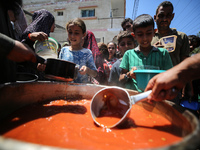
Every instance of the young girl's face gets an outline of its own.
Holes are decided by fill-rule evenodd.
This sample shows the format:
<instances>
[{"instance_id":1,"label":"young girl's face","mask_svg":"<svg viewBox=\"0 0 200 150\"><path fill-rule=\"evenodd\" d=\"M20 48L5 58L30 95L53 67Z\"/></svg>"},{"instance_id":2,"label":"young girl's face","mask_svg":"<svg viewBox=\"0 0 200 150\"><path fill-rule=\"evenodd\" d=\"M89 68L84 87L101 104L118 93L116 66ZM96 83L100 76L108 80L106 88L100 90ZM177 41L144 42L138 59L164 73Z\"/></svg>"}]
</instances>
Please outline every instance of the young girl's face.
<instances>
[{"instance_id":1,"label":"young girl's face","mask_svg":"<svg viewBox=\"0 0 200 150\"><path fill-rule=\"evenodd\" d=\"M108 47L109 56L113 57L116 52L116 48L114 43L110 43L106 46Z\"/></svg>"},{"instance_id":2,"label":"young girl's face","mask_svg":"<svg viewBox=\"0 0 200 150\"><path fill-rule=\"evenodd\" d=\"M143 27L136 28L135 33L135 37L140 47L147 48L151 46L151 42L154 35L154 31L153 26L149 25L151 26Z\"/></svg>"},{"instance_id":3,"label":"young girl's face","mask_svg":"<svg viewBox=\"0 0 200 150\"><path fill-rule=\"evenodd\" d=\"M72 46L78 45L82 44L84 37L86 34L87 33L83 33L82 29L80 29L82 28L76 25L70 24L68 27L68 32L67 30L68 34L68 38L71 43Z\"/></svg>"}]
</instances>

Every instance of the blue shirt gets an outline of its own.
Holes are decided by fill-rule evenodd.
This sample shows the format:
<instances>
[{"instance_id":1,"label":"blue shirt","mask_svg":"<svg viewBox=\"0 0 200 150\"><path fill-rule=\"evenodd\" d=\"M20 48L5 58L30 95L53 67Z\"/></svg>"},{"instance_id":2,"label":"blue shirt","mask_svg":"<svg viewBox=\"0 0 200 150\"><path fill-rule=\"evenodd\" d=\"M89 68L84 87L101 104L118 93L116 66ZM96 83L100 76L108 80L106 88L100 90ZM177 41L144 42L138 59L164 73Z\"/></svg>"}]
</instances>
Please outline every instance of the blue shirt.
<instances>
[{"instance_id":1,"label":"blue shirt","mask_svg":"<svg viewBox=\"0 0 200 150\"><path fill-rule=\"evenodd\" d=\"M59 57L61 59L69 61L79 65L80 67L85 66L93 70L97 70L93 59L92 52L91 50L84 48L80 50L70 50L68 46L64 47L63 47L60 52ZM88 81L88 76L87 74L83 75L82 76L79 72L77 77L78 78L73 81L76 83L87 83Z\"/></svg>"}]
</instances>

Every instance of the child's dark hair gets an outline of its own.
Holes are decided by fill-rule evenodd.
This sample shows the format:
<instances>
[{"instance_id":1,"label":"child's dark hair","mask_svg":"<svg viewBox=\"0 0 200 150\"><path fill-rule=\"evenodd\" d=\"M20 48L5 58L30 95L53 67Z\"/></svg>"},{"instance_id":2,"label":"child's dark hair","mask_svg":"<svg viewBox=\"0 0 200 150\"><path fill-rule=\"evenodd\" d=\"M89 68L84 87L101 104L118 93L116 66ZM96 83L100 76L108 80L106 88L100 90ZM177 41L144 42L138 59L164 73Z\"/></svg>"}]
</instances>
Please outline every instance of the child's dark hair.
<instances>
[{"instance_id":1,"label":"child's dark hair","mask_svg":"<svg viewBox=\"0 0 200 150\"><path fill-rule=\"evenodd\" d=\"M111 41L107 43L107 45L108 47L108 44L113 43L115 47L116 48L117 48L117 44L113 41Z\"/></svg>"},{"instance_id":2,"label":"child's dark hair","mask_svg":"<svg viewBox=\"0 0 200 150\"><path fill-rule=\"evenodd\" d=\"M131 22L129 23L133 24L133 20L129 18L127 18L123 20L121 24L122 29L124 25L128 22Z\"/></svg>"},{"instance_id":3,"label":"child's dark hair","mask_svg":"<svg viewBox=\"0 0 200 150\"><path fill-rule=\"evenodd\" d=\"M105 44L101 42L100 42L98 43L97 43L99 50L102 55L103 58L108 59L109 55L108 49L106 44Z\"/></svg>"},{"instance_id":4,"label":"child's dark hair","mask_svg":"<svg viewBox=\"0 0 200 150\"><path fill-rule=\"evenodd\" d=\"M130 31L120 31L120 32L117 36L118 46L119 44L122 40L124 38L130 38L134 43L134 38L131 33Z\"/></svg>"},{"instance_id":5,"label":"child's dark hair","mask_svg":"<svg viewBox=\"0 0 200 150\"><path fill-rule=\"evenodd\" d=\"M156 15L158 12L158 10L161 6L166 7L170 7L168 6L172 7L172 13L174 9L174 8L172 3L169 1L165 1L161 3L158 5L158 6L156 10Z\"/></svg>"},{"instance_id":6,"label":"child's dark hair","mask_svg":"<svg viewBox=\"0 0 200 150\"><path fill-rule=\"evenodd\" d=\"M143 14L139 16L133 21L133 32L134 30L135 32L136 28L143 27L151 26L151 24L154 30L154 22L153 18L149 15L147 14Z\"/></svg>"},{"instance_id":7,"label":"child's dark hair","mask_svg":"<svg viewBox=\"0 0 200 150\"><path fill-rule=\"evenodd\" d=\"M84 34L86 31L86 26L83 20L79 19L80 18L76 18L71 20L66 24L66 30L68 31L69 24L70 26L71 24L79 26L82 30Z\"/></svg>"},{"instance_id":8,"label":"child's dark hair","mask_svg":"<svg viewBox=\"0 0 200 150\"><path fill-rule=\"evenodd\" d=\"M194 35L189 35L188 38L189 41L190 39L191 43L192 44L196 42L197 44L197 48L200 44L200 38L198 36Z\"/></svg>"}]
</instances>

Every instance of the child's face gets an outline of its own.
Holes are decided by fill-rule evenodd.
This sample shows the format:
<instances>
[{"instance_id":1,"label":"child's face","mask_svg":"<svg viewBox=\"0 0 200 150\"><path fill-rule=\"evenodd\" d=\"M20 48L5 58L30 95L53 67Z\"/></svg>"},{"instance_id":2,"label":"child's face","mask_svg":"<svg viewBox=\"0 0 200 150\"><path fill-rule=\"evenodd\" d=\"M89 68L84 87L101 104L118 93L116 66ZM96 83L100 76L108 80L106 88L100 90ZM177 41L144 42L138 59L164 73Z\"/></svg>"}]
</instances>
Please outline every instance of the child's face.
<instances>
[{"instance_id":1,"label":"child's face","mask_svg":"<svg viewBox=\"0 0 200 150\"><path fill-rule=\"evenodd\" d=\"M82 44L84 37L86 34L85 32L83 35L83 32L81 28L79 26L71 24L71 25L68 26L68 32L67 30L68 34L68 38L71 43L72 46L77 45L78 45Z\"/></svg>"},{"instance_id":2,"label":"child's face","mask_svg":"<svg viewBox=\"0 0 200 150\"><path fill-rule=\"evenodd\" d=\"M136 28L135 33L135 37L140 47L146 48L151 46L151 42L154 35L154 30L152 25L146 27L142 27Z\"/></svg>"},{"instance_id":3,"label":"child's face","mask_svg":"<svg viewBox=\"0 0 200 150\"><path fill-rule=\"evenodd\" d=\"M124 32L125 31L128 31L133 32L133 24L129 23L131 22L126 22L126 23L123 27Z\"/></svg>"},{"instance_id":4,"label":"child's face","mask_svg":"<svg viewBox=\"0 0 200 150\"><path fill-rule=\"evenodd\" d=\"M113 57L116 52L116 49L115 44L111 43L109 43L107 47L108 47L109 56Z\"/></svg>"},{"instance_id":5,"label":"child's face","mask_svg":"<svg viewBox=\"0 0 200 150\"><path fill-rule=\"evenodd\" d=\"M132 49L135 47L134 42L131 38L129 38L125 37L127 38L122 38L122 39L118 45L118 48L122 55L124 55L124 54L127 50Z\"/></svg>"}]
</instances>

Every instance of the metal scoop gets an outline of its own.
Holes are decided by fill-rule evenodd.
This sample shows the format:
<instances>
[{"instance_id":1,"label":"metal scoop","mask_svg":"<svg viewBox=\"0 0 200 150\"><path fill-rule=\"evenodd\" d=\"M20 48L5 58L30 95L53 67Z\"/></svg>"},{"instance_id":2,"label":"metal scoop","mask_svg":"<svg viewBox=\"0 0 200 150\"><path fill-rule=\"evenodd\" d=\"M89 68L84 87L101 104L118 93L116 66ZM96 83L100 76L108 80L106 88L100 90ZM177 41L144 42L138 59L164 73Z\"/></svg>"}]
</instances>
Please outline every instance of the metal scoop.
<instances>
[{"instance_id":1,"label":"metal scoop","mask_svg":"<svg viewBox=\"0 0 200 150\"><path fill-rule=\"evenodd\" d=\"M118 87L107 87L109 88L104 88L100 90L93 96L90 109L91 109L91 114L93 119L96 124L102 127L108 128L112 128L115 127L123 122L127 117L131 109L132 105L136 103L137 102L146 100L147 96L151 93L151 90L143 93L132 96L130 96L128 92L122 88Z\"/></svg>"}]
</instances>

